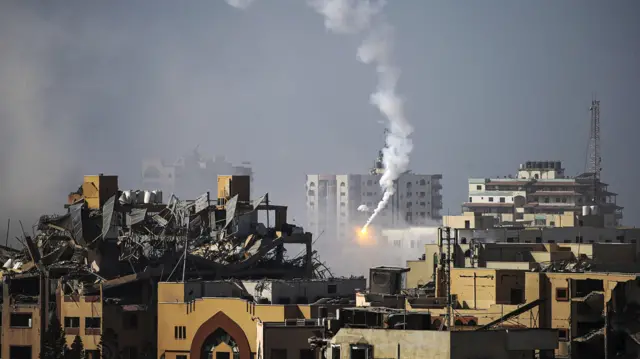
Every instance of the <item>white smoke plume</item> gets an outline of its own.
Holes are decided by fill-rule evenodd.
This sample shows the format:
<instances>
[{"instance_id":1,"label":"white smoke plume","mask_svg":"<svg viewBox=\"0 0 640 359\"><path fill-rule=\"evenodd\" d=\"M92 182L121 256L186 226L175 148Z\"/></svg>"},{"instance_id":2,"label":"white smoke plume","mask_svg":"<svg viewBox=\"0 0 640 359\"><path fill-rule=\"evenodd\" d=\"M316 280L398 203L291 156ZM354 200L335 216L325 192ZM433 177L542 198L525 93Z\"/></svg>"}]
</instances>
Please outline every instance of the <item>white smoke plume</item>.
<instances>
[{"instance_id":1,"label":"white smoke plume","mask_svg":"<svg viewBox=\"0 0 640 359\"><path fill-rule=\"evenodd\" d=\"M414 129L404 116L402 99L396 94L396 86L400 73L399 69L393 64L393 29L384 19L381 15L382 9L387 3L383 0L376 1L368 0L308 0L309 5L325 19L325 27L330 31L343 34L365 34L365 40L358 49L357 54L359 60L364 63L375 65L378 76L377 90L370 97L371 104L375 105L388 120L388 130L383 156L384 172L380 180L380 185L383 190L383 197L363 227L363 233L375 218L385 207L395 192L394 183L402 174L408 170L409 156L413 148L412 142L409 137ZM231 5L240 8L247 8L253 0L226 0Z\"/></svg>"},{"instance_id":2,"label":"white smoke plume","mask_svg":"<svg viewBox=\"0 0 640 359\"><path fill-rule=\"evenodd\" d=\"M253 0L226 0L227 3L232 6L239 9L245 9L249 7L255 1Z\"/></svg>"},{"instance_id":3,"label":"white smoke plume","mask_svg":"<svg viewBox=\"0 0 640 359\"><path fill-rule=\"evenodd\" d=\"M357 209L358 211L363 212L369 212L372 210L369 207L363 204L364 205L360 205Z\"/></svg>"},{"instance_id":4,"label":"white smoke plume","mask_svg":"<svg viewBox=\"0 0 640 359\"><path fill-rule=\"evenodd\" d=\"M396 94L396 86L400 72L392 60L393 28L384 21L380 14L385 1L372 2L368 0L313 0L309 3L314 9L325 17L325 25L329 30L340 33L355 33L366 32L366 39L358 50L358 57L361 62L375 65L378 75L378 83L376 92L372 94L370 100L388 120L388 130L386 141L386 146L383 150L383 162L385 170L380 180L380 184L384 192L382 199L361 230L366 231L367 227L385 206L395 192L394 183L402 174L408 170L409 156L413 147L410 135L414 129L404 116L402 99Z\"/></svg>"}]
</instances>

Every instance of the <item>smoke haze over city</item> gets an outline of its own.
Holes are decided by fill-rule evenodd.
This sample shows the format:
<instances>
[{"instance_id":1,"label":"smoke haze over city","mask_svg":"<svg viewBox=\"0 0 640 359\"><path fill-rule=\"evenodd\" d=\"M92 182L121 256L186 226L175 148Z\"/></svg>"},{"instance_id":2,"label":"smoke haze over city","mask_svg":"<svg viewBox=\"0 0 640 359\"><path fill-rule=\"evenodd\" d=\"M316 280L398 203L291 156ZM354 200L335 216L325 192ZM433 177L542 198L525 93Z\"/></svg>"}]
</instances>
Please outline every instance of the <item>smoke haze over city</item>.
<instances>
[{"instance_id":1,"label":"smoke haze over city","mask_svg":"<svg viewBox=\"0 0 640 359\"><path fill-rule=\"evenodd\" d=\"M382 116L368 101L377 81L371 67L361 65L355 54L361 38L328 35L323 18L301 0L259 0L242 12L221 1L196 1L185 4L169 1L141 2L118 1L92 3L74 0L56 3L37 1L5 1L0 4L0 233L9 217L30 227L42 213L62 212L67 193L78 188L84 174L118 174L122 188L139 188L141 160L151 157L174 159L198 145L202 153L223 155L232 162L252 161L254 172L254 195L269 192L271 201L290 206L290 217L304 225L305 207L304 179L306 173L366 173L384 142ZM640 225L640 200L634 186L640 178L640 170L635 165L634 135L640 132L640 66L640 4L635 1L601 2L512 2L493 0L480 3L444 1L422 2L391 2L384 8L387 21L395 28L394 59L404 71L397 88L405 100L405 114L414 127L411 169L419 173L443 173L445 211L457 214L467 194L467 177L493 177L514 174L519 163L529 160L562 160L570 176L583 171L589 130L589 105L594 92L601 101L603 179L620 195L617 202L625 208L625 225Z\"/></svg>"}]
</instances>

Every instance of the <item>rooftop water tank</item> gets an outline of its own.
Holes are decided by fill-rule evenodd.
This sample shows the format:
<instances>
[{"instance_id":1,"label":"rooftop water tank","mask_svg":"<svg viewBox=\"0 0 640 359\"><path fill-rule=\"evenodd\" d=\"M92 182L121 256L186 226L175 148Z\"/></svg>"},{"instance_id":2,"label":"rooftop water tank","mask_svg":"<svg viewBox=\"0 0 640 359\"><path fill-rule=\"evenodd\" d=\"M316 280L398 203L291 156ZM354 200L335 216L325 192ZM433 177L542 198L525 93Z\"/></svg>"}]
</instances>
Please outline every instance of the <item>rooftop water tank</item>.
<instances>
[{"instance_id":1,"label":"rooftop water tank","mask_svg":"<svg viewBox=\"0 0 640 359\"><path fill-rule=\"evenodd\" d=\"M597 215L598 213L598 206L594 205L590 206L590 211L592 215Z\"/></svg>"},{"instance_id":2,"label":"rooftop water tank","mask_svg":"<svg viewBox=\"0 0 640 359\"><path fill-rule=\"evenodd\" d=\"M143 201L144 199L144 204L148 204L153 203L154 198L153 193L154 192L150 191L146 190L145 192L144 190L144 196Z\"/></svg>"},{"instance_id":3,"label":"rooftop water tank","mask_svg":"<svg viewBox=\"0 0 640 359\"><path fill-rule=\"evenodd\" d=\"M590 207L588 206L582 206L582 216L586 216L590 215Z\"/></svg>"}]
</instances>

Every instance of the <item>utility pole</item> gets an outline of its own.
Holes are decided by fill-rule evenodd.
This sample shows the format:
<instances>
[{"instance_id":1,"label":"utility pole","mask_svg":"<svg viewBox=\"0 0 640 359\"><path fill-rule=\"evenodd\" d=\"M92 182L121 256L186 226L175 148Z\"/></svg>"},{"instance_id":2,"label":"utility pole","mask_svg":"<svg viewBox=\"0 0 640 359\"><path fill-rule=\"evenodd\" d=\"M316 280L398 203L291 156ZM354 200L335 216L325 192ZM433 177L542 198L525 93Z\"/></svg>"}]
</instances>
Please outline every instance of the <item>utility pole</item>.
<instances>
[{"instance_id":1,"label":"utility pole","mask_svg":"<svg viewBox=\"0 0 640 359\"><path fill-rule=\"evenodd\" d=\"M451 263L452 259L451 252L451 227L444 227L443 230L445 236L442 239L446 241L446 254L444 270L445 270L446 290L446 301L447 305L446 320L447 329L451 331L452 319L452 305L453 307L451 292Z\"/></svg>"},{"instance_id":2,"label":"utility pole","mask_svg":"<svg viewBox=\"0 0 640 359\"><path fill-rule=\"evenodd\" d=\"M600 101L593 97L590 109L590 127L588 171L592 176L593 181L592 186L592 204L598 204L598 187L602 168L601 167L600 140Z\"/></svg>"}]
</instances>

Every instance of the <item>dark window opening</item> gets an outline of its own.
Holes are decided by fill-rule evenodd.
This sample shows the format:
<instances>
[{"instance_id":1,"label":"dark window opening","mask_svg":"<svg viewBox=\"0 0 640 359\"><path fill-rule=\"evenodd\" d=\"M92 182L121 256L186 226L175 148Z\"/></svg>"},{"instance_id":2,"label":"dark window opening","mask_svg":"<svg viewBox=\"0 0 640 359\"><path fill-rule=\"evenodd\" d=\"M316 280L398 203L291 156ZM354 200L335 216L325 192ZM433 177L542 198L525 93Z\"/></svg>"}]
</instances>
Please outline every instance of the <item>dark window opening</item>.
<instances>
[{"instance_id":1,"label":"dark window opening","mask_svg":"<svg viewBox=\"0 0 640 359\"><path fill-rule=\"evenodd\" d=\"M351 345L350 356L351 359L372 359L373 357L373 347L368 345Z\"/></svg>"},{"instance_id":2,"label":"dark window opening","mask_svg":"<svg viewBox=\"0 0 640 359\"><path fill-rule=\"evenodd\" d=\"M32 357L32 347L30 346L10 346L9 355L10 359L31 359Z\"/></svg>"},{"instance_id":3,"label":"dark window opening","mask_svg":"<svg viewBox=\"0 0 640 359\"><path fill-rule=\"evenodd\" d=\"M465 220L465 229L470 229L470 222L469 220Z\"/></svg>"},{"instance_id":4,"label":"dark window opening","mask_svg":"<svg viewBox=\"0 0 640 359\"><path fill-rule=\"evenodd\" d=\"M32 326L32 314L30 313L11 313L10 316L10 327L15 328L31 328Z\"/></svg>"},{"instance_id":5,"label":"dark window opening","mask_svg":"<svg viewBox=\"0 0 640 359\"><path fill-rule=\"evenodd\" d=\"M85 320L85 329L100 329L101 327L101 318L99 317L86 317Z\"/></svg>"},{"instance_id":6,"label":"dark window opening","mask_svg":"<svg viewBox=\"0 0 640 359\"><path fill-rule=\"evenodd\" d=\"M525 292L521 289L512 288L510 291L510 303L514 305L517 304L521 304L525 302L524 293Z\"/></svg>"},{"instance_id":7,"label":"dark window opening","mask_svg":"<svg viewBox=\"0 0 640 359\"><path fill-rule=\"evenodd\" d=\"M228 352L216 352L216 356L215 359L231 359L231 354Z\"/></svg>"},{"instance_id":8,"label":"dark window opening","mask_svg":"<svg viewBox=\"0 0 640 359\"><path fill-rule=\"evenodd\" d=\"M556 301L567 301L569 300L568 293L568 288L556 288Z\"/></svg>"},{"instance_id":9,"label":"dark window opening","mask_svg":"<svg viewBox=\"0 0 640 359\"><path fill-rule=\"evenodd\" d=\"M569 330L565 328L561 328L559 329L558 330L558 336L559 341L569 341Z\"/></svg>"},{"instance_id":10,"label":"dark window opening","mask_svg":"<svg viewBox=\"0 0 640 359\"><path fill-rule=\"evenodd\" d=\"M174 338L177 339L186 339L186 327L184 326L175 326L174 329Z\"/></svg>"},{"instance_id":11,"label":"dark window opening","mask_svg":"<svg viewBox=\"0 0 640 359\"><path fill-rule=\"evenodd\" d=\"M542 237L536 237L535 239L535 243L542 243Z\"/></svg>"}]
</instances>

